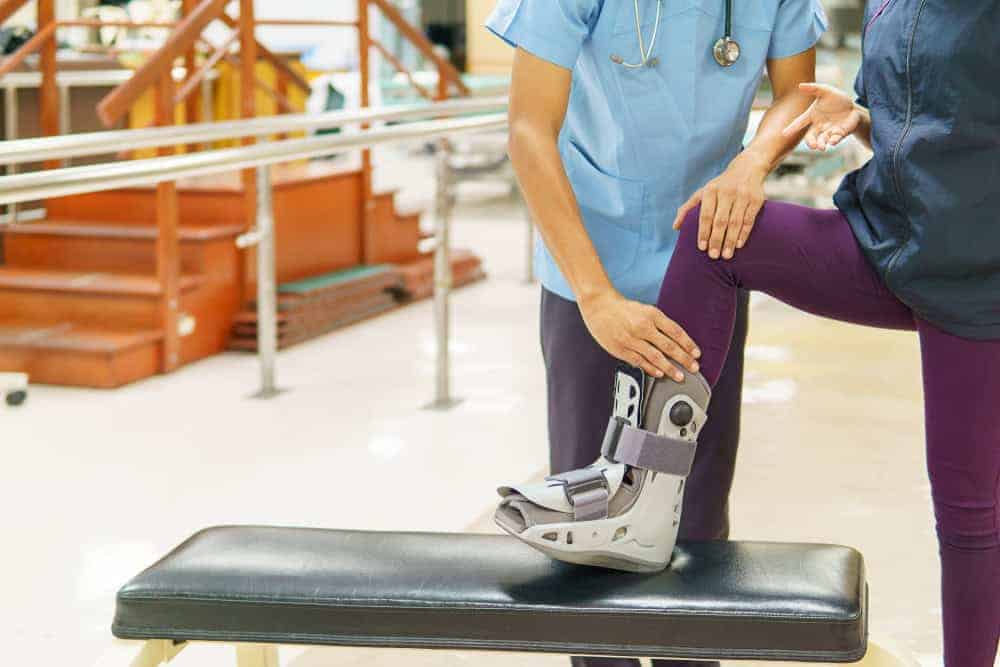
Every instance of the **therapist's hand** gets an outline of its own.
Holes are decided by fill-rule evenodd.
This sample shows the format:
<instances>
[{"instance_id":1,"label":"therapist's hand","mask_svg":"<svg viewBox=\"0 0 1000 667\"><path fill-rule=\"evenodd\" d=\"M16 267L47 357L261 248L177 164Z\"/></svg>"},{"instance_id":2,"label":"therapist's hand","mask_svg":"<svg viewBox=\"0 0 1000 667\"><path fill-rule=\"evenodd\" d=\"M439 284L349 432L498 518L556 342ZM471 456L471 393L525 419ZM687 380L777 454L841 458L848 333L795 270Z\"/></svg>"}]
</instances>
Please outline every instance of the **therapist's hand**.
<instances>
[{"instance_id":1,"label":"therapist's hand","mask_svg":"<svg viewBox=\"0 0 1000 667\"><path fill-rule=\"evenodd\" d=\"M799 86L800 90L814 96L815 100L808 109L785 128L783 134L790 136L809 128L804 139L810 149L822 151L837 145L846 137L858 130L863 118L863 112L848 94L831 86L813 83L804 83Z\"/></svg>"},{"instance_id":2,"label":"therapist's hand","mask_svg":"<svg viewBox=\"0 0 1000 667\"><path fill-rule=\"evenodd\" d=\"M736 250L744 246L765 200L764 184L770 169L770 162L748 149L739 154L722 174L694 193L678 211L673 225L674 229L680 229L687 214L700 204L698 247L712 258L732 259Z\"/></svg>"},{"instance_id":3,"label":"therapist's hand","mask_svg":"<svg viewBox=\"0 0 1000 667\"><path fill-rule=\"evenodd\" d=\"M594 339L612 356L640 368L646 373L654 377L669 377L679 382L685 378L680 368L696 373L700 369L697 360L701 351L679 325L670 319L657 307L629 300L613 289L606 289L592 296L578 299L578 304L587 327Z\"/></svg>"}]
</instances>

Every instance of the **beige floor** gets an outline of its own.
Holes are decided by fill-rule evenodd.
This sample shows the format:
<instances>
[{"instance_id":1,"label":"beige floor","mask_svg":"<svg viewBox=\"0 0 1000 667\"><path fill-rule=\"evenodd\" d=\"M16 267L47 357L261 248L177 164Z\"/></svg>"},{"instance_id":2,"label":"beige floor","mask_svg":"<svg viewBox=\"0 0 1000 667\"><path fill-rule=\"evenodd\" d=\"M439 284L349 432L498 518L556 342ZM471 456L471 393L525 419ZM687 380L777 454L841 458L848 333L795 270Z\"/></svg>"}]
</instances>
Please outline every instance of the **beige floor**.
<instances>
[{"instance_id":1,"label":"beige floor","mask_svg":"<svg viewBox=\"0 0 1000 667\"><path fill-rule=\"evenodd\" d=\"M108 630L115 590L123 581L194 530L213 523L248 522L376 529L493 530L485 521L497 482L540 475L545 464L543 384L537 340L537 287L522 284L523 231L516 209L504 201L462 205L456 240L483 253L491 279L455 297L455 388L465 402L447 414L421 410L432 388L433 346L430 303L423 303L287 351L280 356L280 383L291 390L268 403L248 399L256 381L254 357L231 353L113 393L37 387L23 409L0 411L0 439L5 457L0 473L5 581L0 616L5 665L125 665L133 645L113 641ZM865 551L871 572L873 634L899 642L925 665L939 665L938 570L923 460L919 375L914 337L836 325L798 314L772 302L757 302L748 365L743 447L735 496L735 536L754 539L828 541L853 545ZM287 648L283 661L296 667L331 665L438 665L565 664L560 657ZM377 471L381 482L420 502L365 502L369 471ZM176 665L228 664L229 649L196 646L179 656Z\"/></svg>"}]
</instances>

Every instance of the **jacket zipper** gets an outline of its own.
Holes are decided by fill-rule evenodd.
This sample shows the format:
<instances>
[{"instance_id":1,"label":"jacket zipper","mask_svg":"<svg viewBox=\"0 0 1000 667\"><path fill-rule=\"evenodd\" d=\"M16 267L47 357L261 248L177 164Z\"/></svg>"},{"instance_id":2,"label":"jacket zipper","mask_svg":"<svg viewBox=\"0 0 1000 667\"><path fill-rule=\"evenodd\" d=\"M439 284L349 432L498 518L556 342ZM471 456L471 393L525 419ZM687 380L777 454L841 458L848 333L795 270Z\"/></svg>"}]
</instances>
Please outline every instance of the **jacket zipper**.
<instances>
[{"instance_id":1,"label":"jacket zipper","mask_svg":"<svg viewBox=\"0 0 1000 667\"><path fill-rule=\"evenodd\" d=\"M928 0L921 0L914 17L907 46L906 57L907 106L906 115L903 128L890 156L890 161L894 186L904 215L906 214L906 206L900 179L899 157L902 145L912 127L913 116L912 112L913 102L912 77L911 67L912 53L916 30L923 10ZM886 269L886 276L892 271L903 250L909 242L912 235L908 233L905 240L894 253L890 259Z\"/></svg>"},{"instance_id":2,"label":"jacket zipper","mask_svg":"<svg viewBox=\"0 0 1000 667\"><path fill-rule=\"evenodd\" d=\"M872 25L886 10L893 0L883 0L882 4L877 9L865 25L862 35L862 41Z\"/></svg>"}]
</instances>

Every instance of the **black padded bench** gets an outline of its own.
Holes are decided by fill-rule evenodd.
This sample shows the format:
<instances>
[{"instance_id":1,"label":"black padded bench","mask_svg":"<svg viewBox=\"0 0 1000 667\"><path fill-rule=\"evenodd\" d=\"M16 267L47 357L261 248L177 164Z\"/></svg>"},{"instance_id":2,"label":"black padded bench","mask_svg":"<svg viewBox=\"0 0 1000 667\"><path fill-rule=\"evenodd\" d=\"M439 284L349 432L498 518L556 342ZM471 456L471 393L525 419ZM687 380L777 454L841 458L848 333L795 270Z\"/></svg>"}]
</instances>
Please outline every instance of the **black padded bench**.
<instances>
[{"instance_id":1,"label":"black padded bench","mask_svg":"<svg viewBox=\"0 0 1000 667\"><path fill-rule=\"evenodd\" d=\"M841 546L742 542L706 542L679 545L670 569L655 575L630 574L553 562L510 537L488 535L368 532L264 527L216 527L199 532L124 586L118 594L113 633L120 638L149 640L137 665L155 665L170 658L186 642L206 641L242 644L245 665L276 665L276 653L264 652L260 645L292 644L494 650L588 655L837 662L856 662L865 655L867 644L867 590L862 555Z\"/></svg>"}]
</instances>

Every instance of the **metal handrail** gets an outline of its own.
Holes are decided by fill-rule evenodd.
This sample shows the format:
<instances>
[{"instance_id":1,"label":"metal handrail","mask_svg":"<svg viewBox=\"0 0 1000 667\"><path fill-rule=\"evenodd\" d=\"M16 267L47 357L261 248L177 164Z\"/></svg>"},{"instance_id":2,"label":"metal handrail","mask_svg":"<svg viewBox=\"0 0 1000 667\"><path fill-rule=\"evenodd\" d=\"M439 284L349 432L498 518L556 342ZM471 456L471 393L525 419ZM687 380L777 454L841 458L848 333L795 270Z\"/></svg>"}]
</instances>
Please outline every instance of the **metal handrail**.
<instances>
[{"instance_id":1,"label":"metal handrail","mask_svg":"<svg viewBox=\"0 0 1000 667\"><path fill-rule=\"evenodd\" d=\"M500 129L507 125L507 114L492 115L456 120L452 119L424 121L368 130L354 134L327 135L300 139L289 139L233 148L104 164L62 168L0 177L0 205L135 186L148 185L190 177L227 172L290 161L327 156L340 151L367 148L386 143L443 137L464 132Z\"/></svg>"},{"instance_id":2,"label":"metal handrail","mask_svg":"<svg viewBox=\"0 0 1000 667\"><path fill-rule=\"evenodd\" d=\"M103 131L0 142L0 164L16 164L106 154L117 147L126 146L131 150L263 136L321 129L332 129L354 124L397 121L503 111L507 105L507 99L502 97L486 98L467 98L431 104L422 103L395 107L318 113L291 114L229 121L134 129Z\"/></svg>"},{"instance_id":3,"label":"metal handrail","mask_svg":"<svg viewBox=\"0 0 1000 667\"><path fill-rule=\"evenodd\" d=\"M506 113L420 121L344 134L278 140L233 148L105 164L60 168L0 177L0 205L74 194L82 194L129 186L161 184L187 177L255 168L258 188L256 226L238 238L238 247L256 246L258 355L261 377L260 398L278 394L275 376L277 345L277 293L274 258L275 248L270 172L269 165L390 143L417 140L439 139L435 225L434 278L434 306L437 347L435 398L428 408L446 409L455 404L450 388L450 311L451 271L449 259L449 233L452 198L448 160L449 137L462 133L506 128ZM410 113L420 116L455 116L468 114L472 99L412 107ZM174 132L168 143L187 143L193 140L182 128L162 128ZM255 120L278 122L280 135L290 131L289 117ZM137 135L141 132L163 141L161 129L125 131ZM235 123L206 124L203 130L216 132ZM236 132L247 132L254 120L236 122ZM161 232L176 235L176 227L161 228ZM391 112L380 110L368 110L381 117ZM6 145L21 142L0 142L0 154Z\"/></svg>"}]
</instances>

